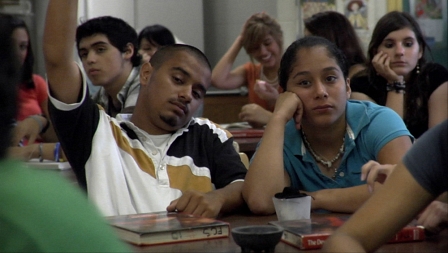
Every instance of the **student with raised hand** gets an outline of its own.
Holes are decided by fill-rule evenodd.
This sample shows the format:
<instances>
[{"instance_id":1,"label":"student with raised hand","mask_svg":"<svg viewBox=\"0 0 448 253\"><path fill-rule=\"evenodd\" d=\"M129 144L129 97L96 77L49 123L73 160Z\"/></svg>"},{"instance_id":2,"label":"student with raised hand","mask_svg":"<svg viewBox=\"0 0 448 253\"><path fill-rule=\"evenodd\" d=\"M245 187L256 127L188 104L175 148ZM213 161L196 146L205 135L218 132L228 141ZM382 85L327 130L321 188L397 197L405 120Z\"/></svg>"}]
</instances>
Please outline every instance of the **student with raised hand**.
<instances>
[{"instance_id":1,"label":"student with raised hand","mask_svg":"<svg viewBox=\"0 0 448 253\"><path fill-rule=\"evenodd\" d=\"M324 243L323 252L372 252L386 242L398 231L408 223L424 208L433 200L443 192L448 191L447 179L448 175L448 121L446 120L428 131L414 144L412 148L389 176L383 187L378 190L347 222L333 233ZM441 225L446 228L448 221L446 215ZM373 234L372 231L382 231Z\"/></svg>"},{"instance_id":2,"label":"student with raised hand","mask_svg":"<svg viewBox=\"0 0 448 253\"><path fill-rule=\"evenodd\" d=\"M192 116L202 103L205 93L211 82L211 67L206 57L200 50L188 45L169 45L158 50L148 63L142 65L140 75L141 88L134 112L130 120L122 121L109 116L89 98L87 87L67 47L73 38L76 20L77 6L76 1L50 1L47 12L44 35L44 53L50 89L50 114L67 157L75 172L80 185L86 189L89 197L100 209L104 215L130 214L168 210L185 212L212 218L223 212L229 212L243 205L241 190L245 175L247 170L232 145L233 141L224 131L206 119L193 118Z\"/></svg>"},{"instance_id":3,"label":"student with raised hand","mask_svg":"<svg viewBox=\"0 0 448 253\"><path fill-rule=\"evenodd\" d=\"M417 138L427 130L448 118L448 71L441 64L426 62L425 53L428 47L418 23L408 13L395 11L386 14L378 21L373 31L371 40L368 49L368 76L361 76L352 80L351 85L353 93L351 98L372 101L380 105L388 106L398 113L403 119L411 133Z\"/></svg>"},{"instance_id":4,"label":"student with raised hand","mask_svg":"<svg viewBox=\"0 0 448 253\"><path fill-rule=\"evenodd\" d=\"M158 24L147 26L139 33L138 38L138 43L139 53L142 57L142 62L148 62L150 58L160 47L167 45L175 44L175 39L171 31L167 28L163 26Z\"/></svg>"},{"instance_id":5,"label":"student with raised hand","mask_svg":"<svg viewBox=\"0 0 448 253\"><path fill-rule=\"evenodd\" d=\"M263 12L254 14L246 21L240 34L225 54L215 66L212 73L212 85L221 89L235 89L243 86L247 86L249 94L249 104L243 106L239 115L240 120L249 122L253 127L263 127L268 121L272 113L278 94L283 91L278 82L277 75L283 48L283 33L278 22L266 13ZM238 54L243 47L252 60L232 70L233 64ZM255 59L258 63L253 62Z\"/></svg>"},{"instance_id":6,"label":"student with raised hand","mask_svg":"<svg viewBox=\"0 0 448 253\"><path fill-rule=\"evenodd\" d=\"M19 69L20 65L15 49L9 35L12 31L4 15L0 15L0 58L0 195L0 252L129 252L130 248L126 247L116 236L110 227L91 203L89 203L81 191L56 174L24 167L21 163L7 158L7 150L11 141L13 127L9 124L16 116L18 110L17 97L17 86L20 81Z\"/></svg>"},{"instance_id":7,"label":"student with raised hand","mask_svg":"<svg viewBox=\"0 0 448 253\"><path fill-rule=\"evenodd\" d=\"M285 187L292 187L313 196L311 209L324 209L329 211L350 213L356 211L370 195L366 185L361 179L361 166L370 160L375 160L382 164L396 164L412 144L412 137L399 116L389 108L376 105L370 102L348 101L351 92L348 74L348 65L344 55L334 44L322 37L308 36L294 42L286 51L281 62L279 74L280 85L286 90L277 99L275 109L253 158L244 183L243 196L252 212L259 214L274 214L273 196Z\"/></svg>"},{"instance_id":8,"label":"student with raised hand","mask_svg":"<svg viewBox=\"0 0 448 253\"><path fill-rule=\"evenodd\" d=\"M72 40L62 40L66 44L59 47L67 51L61 52L53 52L56 54L66 55L72 53L73 41L76 41L76 48L86 74L87 75L82 77L83 82L87 82L87 77L94 86L100 86L98 92L92 96L95 102L101 105L109 115L114 117L120 113L132 113L134 107L137 99L140 87L139 82L139 69L141 56L138 54L137 43L137 34L134 28L121 19L109 16L103 16L88 20L80 25L76 29L77 24L73 22L73 29L62 30L68 33L63 35L74 39Z\"/></svg>"},{"instance_id":9,"label":"student with raised hand","mask_svg":"<svg viewBox=\"0 0 448 253\"><path fill-rule=\"evenodd\" d=\"M305 30L305 37L310 35L323 37L334 43L338 48L342 50L346 57L349 65L349 72L348 77L351 78L361 71L365 69L366 58L364 54L358 37L351 23L343 14L333 11L327 11L323 12L319 12L304 20Z\"/></svg>"}]
</instances>

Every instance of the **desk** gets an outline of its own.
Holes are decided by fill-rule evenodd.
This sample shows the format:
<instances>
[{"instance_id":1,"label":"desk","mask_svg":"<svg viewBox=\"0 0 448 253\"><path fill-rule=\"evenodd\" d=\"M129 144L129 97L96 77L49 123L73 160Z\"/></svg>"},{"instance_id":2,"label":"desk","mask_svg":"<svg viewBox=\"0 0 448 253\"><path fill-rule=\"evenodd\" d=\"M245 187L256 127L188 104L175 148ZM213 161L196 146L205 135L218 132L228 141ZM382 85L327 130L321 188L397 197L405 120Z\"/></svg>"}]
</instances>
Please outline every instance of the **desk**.
<instances>
[{"instance_id":1,"label":"desk","mask_svg":"<svg viewBox=\"0 0 448 253\"><path fill-rule=\"evenodd\" d=\"M175 243L162 245L146 246L142 247L132 246L135 252L241 252L241 248L235 244L231 235L227 238L214 239L208 240L204 240L182 243ZM446 229L442 234L432 237L420 242L413 242L390 244L385 244L375 252L447 252L448 248L448 232ZM219 219L229 222L232 228L235 227L250 225L265 225L270 221L277 220L276 215L264 216L257 216L250 214L236 214L234 215L226 216ZM301 252L299 249L286 244L280 241L275 248L275 252ZM307 250L303 252L315 252L319 250ZM338 214L330 214L334 216Z\"/></svg>"}]
</instances>

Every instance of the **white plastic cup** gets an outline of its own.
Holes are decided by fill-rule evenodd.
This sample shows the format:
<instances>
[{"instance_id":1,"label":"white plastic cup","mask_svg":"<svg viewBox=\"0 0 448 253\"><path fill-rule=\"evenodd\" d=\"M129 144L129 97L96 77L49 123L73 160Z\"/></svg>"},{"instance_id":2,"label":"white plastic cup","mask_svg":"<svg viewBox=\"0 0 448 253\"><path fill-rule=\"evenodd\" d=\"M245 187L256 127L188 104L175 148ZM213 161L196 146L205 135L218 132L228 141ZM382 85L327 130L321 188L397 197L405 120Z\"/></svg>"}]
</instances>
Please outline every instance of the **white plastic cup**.
<instances>
[{"instance_id":1,"label":"white plastic cup","mask_svg":"<svg viewBox=\"0 0 448 253\"><path fill-rule=\"evenodd\" d=\"M273 197L273 201L278 220L280 221L287 220L310 219L311 207L311 196L304 196L306 197L290 198L279 198Z\"/></svg>"}]
</instances>

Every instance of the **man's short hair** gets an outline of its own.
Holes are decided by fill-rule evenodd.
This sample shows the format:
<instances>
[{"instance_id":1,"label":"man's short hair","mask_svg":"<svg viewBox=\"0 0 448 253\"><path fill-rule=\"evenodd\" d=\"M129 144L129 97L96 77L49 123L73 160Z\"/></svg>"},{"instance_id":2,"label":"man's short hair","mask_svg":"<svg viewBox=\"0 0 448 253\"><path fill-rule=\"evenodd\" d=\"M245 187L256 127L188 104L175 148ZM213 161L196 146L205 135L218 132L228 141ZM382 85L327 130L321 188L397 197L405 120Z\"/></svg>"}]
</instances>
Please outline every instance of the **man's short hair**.
<instances>
[{"instance_id":1,"label":"man's short hair","mask_svg":"<svg viewBox=\"0 0 448 253\"><path fill-rule=\"evenodd\" d=\"M163 64L163 62L172 57L176 52L185 51L192 55L206 66L207 66L210 71L211 71L211 66L207 58L204 53L195 47L189 45L183 44L174 44L172 45L168 45L164 46L157 50L155 54L151 57L150 62L151 66L156 70Z\"/></svg>"},{"instance_id":2,"label":"man's short hair","mask_svg":"<svg viewBox=\"0 0 448 253\"><path fill-rule=\"evenodd\" d=\"M20 66L16 50L13 45L12 36L13 29L7 16L0 14L0 39L0 64L0 159L4 158L7 153L7 149L10 145L13 126L17 113L17 91L19 79Z\"/></svg>"},{"instance_id":3,"label":"man's short hair","mask_svg":"<svg viewBox=\"0 0 448 253\"><path fill-rule=\"evenodd\" d=\"M115 47L121 52L125 52L127 43L132 43L134 47L134 51L133 55L131 59L133 66L138 66L141 62L141 57L138 53L137 40L137 34L134 28L127 23L123 20L115 17L107 16L103 16L101 17L93 18L85 22L78 26L76 33L76 42L78 50L79 48L79 44L82 39L97 34L103 34L107 37L111 44Z\"/></svg>"}]
</instances>

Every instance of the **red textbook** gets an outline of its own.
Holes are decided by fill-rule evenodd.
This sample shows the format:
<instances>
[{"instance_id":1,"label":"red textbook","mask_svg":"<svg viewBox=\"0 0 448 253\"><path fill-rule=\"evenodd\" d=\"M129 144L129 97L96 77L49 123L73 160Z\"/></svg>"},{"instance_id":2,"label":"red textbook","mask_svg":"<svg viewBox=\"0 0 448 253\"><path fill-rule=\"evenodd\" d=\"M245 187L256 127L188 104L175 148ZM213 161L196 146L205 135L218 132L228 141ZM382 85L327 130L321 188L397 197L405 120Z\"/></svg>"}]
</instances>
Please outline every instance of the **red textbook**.
<instances>
[{"instance_id":1,"label":"red textbook","mask_svg":"<svg viewBox=\"0 0 448 253\"><path fill-rule=\"evenodd\" d=\"M346 221L351 215L343 215L341 216L334 217L328 216L314 217L309 220L305 219L301 220L277 221L271 221L270 224L284 228L284 232L281 240L284 242L300 249L318 249L322 247L324 242L331 234L334 231ZM415 241L421 241L425 239L424 228L415 224L415 222L412 222L397 233L388 243L393 243Z\"/></svg>"},{"instance_id":2,"label":"red textbook","mask_svg":"<svg viewBox=\"0 0 448 253\"><path fill-rule=\"evenodd\" d=\"M225 237L229 237L229 223L213 219L200 217L189 214L165 211L165 212L146 213L130 215L113 216L105 217L115 230L121 239L137 245L149 245L190 241Z\"/></svg>"}]
</instances>

